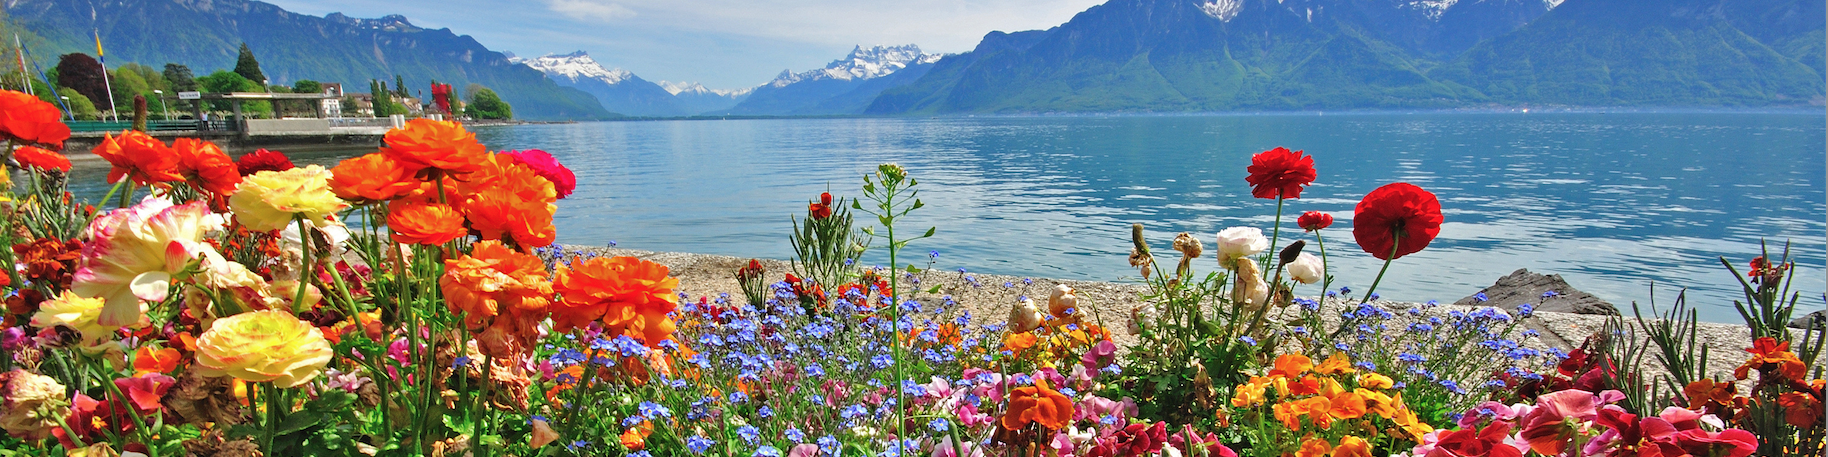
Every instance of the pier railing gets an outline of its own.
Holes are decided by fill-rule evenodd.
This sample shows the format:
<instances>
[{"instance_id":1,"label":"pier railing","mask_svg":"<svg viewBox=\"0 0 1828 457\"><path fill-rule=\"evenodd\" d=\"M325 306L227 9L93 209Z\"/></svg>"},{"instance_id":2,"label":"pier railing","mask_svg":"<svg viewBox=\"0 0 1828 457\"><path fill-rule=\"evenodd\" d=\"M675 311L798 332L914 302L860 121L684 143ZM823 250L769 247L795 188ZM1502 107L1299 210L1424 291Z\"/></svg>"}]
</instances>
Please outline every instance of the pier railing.
<instances>
[{"instance_id":1,"label":"pier railing","mask_svg":"<svg viewBox=\"0 0 1828 457\"><path fill-rule=\"evenodd\" d=\"M72 132L116 132L132 128L132 121L66 121ZM198 129L200 121L192 120L156 120L147 122L147 131L193 131ZM225 120L211 120L206 130L217 131L231 131L236 130L233 123Z\"/></svg>"}]
</instances>

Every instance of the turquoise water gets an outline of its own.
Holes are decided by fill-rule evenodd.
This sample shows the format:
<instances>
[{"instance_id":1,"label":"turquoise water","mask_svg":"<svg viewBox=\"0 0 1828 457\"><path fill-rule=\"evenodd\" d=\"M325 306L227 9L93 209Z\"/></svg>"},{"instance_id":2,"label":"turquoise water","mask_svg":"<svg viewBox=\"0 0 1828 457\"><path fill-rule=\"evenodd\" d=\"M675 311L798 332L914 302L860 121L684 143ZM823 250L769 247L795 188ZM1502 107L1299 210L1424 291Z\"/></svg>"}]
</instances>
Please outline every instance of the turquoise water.
<instances>
[{"instance_id":1,"label":"turquoise water","mask_svg":"<svg viewBox=\"0 0 1828 457\"><path fill-rule=\"evenodd\" d=\"M1574 286L1626 308L1634 300L1647 303L1653 281L1664 305L1684 286L1705 320L1734 322L1738 283L1716 261L1722 254L1741 266L1769 239L1776 251L1788 240L1799 263L1798 284L1813 309L1823 304L1825 131L1822 114L1433 114L1259 115L615 122L478 128L479 137L494 150L544 148L577 171L580 183L575 195L559 204L560 242L752 257L788 258L789 215L803 215L807 201L827 189L840 196L859 196L862 176L884 162L898 162L919 180L923 207L902 228L938 227L938 235L908 247L920 264L936 249L936 267L990 273L1096 280L1134 280L1138 274L1125 263L1129 224L1142 222L1161 252L1177 232L1194 232L1211 247L1214 232L1243 224L1270 231L1276 202L1251 198L1244 178L1251 154L1281 145L1315 155L1319 181L1285 207L1282 245L1302 235L1292 219L1304 210L1330 211L1339 221L1324 233L1337 284L1363 291L1382 264L1357 248L1350 238L1351 208L1366 193L1385 182L1408 181L1438 194L1447 218L1439 237L1423 252L1396 261L1379 290L1384 298L1457 301L1518 268L1562 275ZM334 155L317 154L306 161L331 161ZM1200 269L1217 268L1208 254Z\"/></svg>"}]
</instances>

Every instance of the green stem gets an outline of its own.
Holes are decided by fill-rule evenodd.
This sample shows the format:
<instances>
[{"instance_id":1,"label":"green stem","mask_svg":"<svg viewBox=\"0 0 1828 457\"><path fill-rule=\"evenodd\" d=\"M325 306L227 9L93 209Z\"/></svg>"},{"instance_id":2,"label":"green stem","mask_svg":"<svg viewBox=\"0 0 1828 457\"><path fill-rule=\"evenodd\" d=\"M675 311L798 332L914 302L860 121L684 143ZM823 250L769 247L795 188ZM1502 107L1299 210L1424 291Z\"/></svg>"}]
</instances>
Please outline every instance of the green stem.
<instances>
[{"instance_id":1,"label":"green stem","mask_svg":"<svg viewBox=\"0 0 1828 457\"><path fill-rule=\"evenodd\" d=\"M103 197L100 202L104 205L113 198L113 196L123 188L127 183L127 179L123 179L122 181L116 183Z\"/></svg>"},{"instance_id":2,"label":"green stem","mask_svg":"<svg viewBox=\"0 0 1828 457\"><path fill-rule=\"evenodd\" d=\"M1330 289L1330 283L1332 279L1328 265L1328 257L1324 245L1324 241L1319 230L1315 230L1314 233L1323 264L1322 289L1320 299L1324 301L1326 292Z\"/></svg>"},{"instance_id":3,"label":"green stem","mask_svg":"<svg viewBox=\"0 0 1828 457\"><path fill-rule=\"evenodd\" d=\"M296 291L294 295L293 309L295 314L306 311L305 305L303 301L306 294L306 289L311 281L311 277L315 274L312 262L312 251L310 235L306 227L306 222L302 216L295 215L294 218L298 225L301 247L301 264Z\"/></svg>"},{"instance_id":4,"label":"green stem","mask_svg":"<svg viewBox=\"0 0 1828 457\"><path fill-rule=\"evenodd\" d=\"M1272 230L1272 238L1269 247L1268 254L1262 262L1261 274L1266 281L1269 277L1269 270L1268 266L1273 262L1277 262L1278 254L1276 247L1279 240L1280 219L1282 215L1285 200L1280 191L1278 191L1277 202L1277 208L1275 220Z\"/></svg>"},{"instance_id":5,"label":"green stem","mask_svg":"<svg viewBox=\"0 0 1828 457\"><path fill-rule=\"evenodd\" d=\"M1396 256L1397 251L1400 246L1401 236L1393 237L1393 244L1391 254L1387 257L1374 282L1366 292L1363 299L1361 300L1361 304L1367 303L1371 298L1377 287L1383 277L1389 266Z\"/></svg>"},{"instance_id":6,"label":"green stem","mask_svg":"<svg viewBox=\"0 0 1828 457\"><path fill-rule=\"evenodd\" d=\"M58 425L65 431L67 436L77 448L87 447L80 435L71 427L67 423L63 415L49 414Z\"/></svg>"},{"instance_id":7,"label":"green stem","mask_svg":"<svg viewBox=\"0 0 1828 457\"><path fill-rule=\"evenodd\" d=\"M262 396L265 400L266 408L264 427L262 451L268 455L279 455L275 452L274 443L276 437L281 414L278 390L269 382L261 383Z\"/></svg>"},{"instance_id":8,"label":"green stem","mask_svg":"<svg viewBox=\"0 0 1828 457\"><path fill-rule=\"evenodd\" d=\"M903 373L901 334L899 309L900 303L898 280L899 276L898 257L899 247L896 243L893 227L893 215L886 218L885 228L889 239L891 294L890 312L892 321L892 330L891 341L893 353L895 378L891 384L896 393L897 402L895 415L897 432L895 440L895 448L899 453L903 443L907 438L905 430L905 393L902 387ZM885 200L885 214L892 214L894 189L889 187L889 193Z\"/></svg>"},{"instance_id":9,"label":"green stem","mask_svg":"<svg viewBox=\"0 0 1828 457\"><path fill-rule=\"evenodd\" d=\"M131 183L131 176L123 179L123 182L128 184L126 193L122 194L119 203L119 208L125 208L128 206L132 196L137 189L137 183Z\"/></svg>"}]
</instances>

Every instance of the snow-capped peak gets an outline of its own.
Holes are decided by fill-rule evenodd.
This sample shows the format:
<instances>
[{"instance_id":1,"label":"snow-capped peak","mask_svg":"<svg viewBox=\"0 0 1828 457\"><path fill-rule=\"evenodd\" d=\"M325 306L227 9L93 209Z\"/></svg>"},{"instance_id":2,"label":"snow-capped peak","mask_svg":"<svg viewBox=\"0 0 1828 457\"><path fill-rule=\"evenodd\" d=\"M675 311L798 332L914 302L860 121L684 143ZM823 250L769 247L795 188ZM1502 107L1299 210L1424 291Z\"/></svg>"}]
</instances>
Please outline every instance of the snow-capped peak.
<instances>
[{"instance_id":1,"label":"snow-capped peak","mask_svg":"<svg viewBox=\"0 0 1828 457\"><path fill-rule=\"evenodd\" d=\"M861 79L871 79L889 75L910 65L922 64L935 62L942 58L943 54L925 54L914 44L899 46L874 46L870 48L855 47L845 58L833 61L824 68L796 74L786 70L769 84L778 87L805 80L830 79L846 80Z\"/></svg>"},{"instance_id":2,"label":"snow-capped peak","mask_svg":"<svg viewBox=\"0 0 1828 457\"><path fill-rule=\"evenodd\" d=\"M1200 3L1199 6L1202 11L1209 16L1224 22L1228 22L1237 16L1241 10L1243 5L1243 0L1208 0Z\"/></svg>"},{"instance_id":3,"label":"snow-capped peak","mask_svg":"<svg viewBox=\"0 0 1828 457\"><path fill-rule=\"evenodd\" d=\"M585 79L597 79L609 84L616 84L633 77L633 73L620 69L607 69L595 61L584 51L578 51L573 53L560 55L549 55L532 59L510 58L511 62L519 63L540 71L551 77L563 77L575 82Z\"/></svg>"},{"instance_id":4,"label":"snow-capped peak","mask_svg":"<svg viewBox=\"0 0 1828 457\"><path fill-rule=\"evenodd\" d=\"M1553 9L1558 6L1566 0L1544 0L1545 4L1547 5L1549 9Z\"/></svg>"},{"instance_id":5,"label":"snow-capped peak","mask_svg":"<svg viewBox=\"0 0 1828 457\"><path fill-rule=\"evenodd\" d=\"M1460 0L1413 0L1408 2L1409 7L1421 10L1430 20L1438 20L1444 13L1449 8Z\"/></svg>"},{"instance_id":6,"label":"snow-capped peak","mask_svg":"<svg viewBox=\"0 0 1828 457\"><path fill-rule=\"evenodd\" d=\"M656 83L664 90L674 95L686 94L695 95L705 95L710 94L725 97L736 97L744 95L752 91L754 88L732 89L709 89L697 82L675 82L661 81Z\"/></svg>"}]
</instances>

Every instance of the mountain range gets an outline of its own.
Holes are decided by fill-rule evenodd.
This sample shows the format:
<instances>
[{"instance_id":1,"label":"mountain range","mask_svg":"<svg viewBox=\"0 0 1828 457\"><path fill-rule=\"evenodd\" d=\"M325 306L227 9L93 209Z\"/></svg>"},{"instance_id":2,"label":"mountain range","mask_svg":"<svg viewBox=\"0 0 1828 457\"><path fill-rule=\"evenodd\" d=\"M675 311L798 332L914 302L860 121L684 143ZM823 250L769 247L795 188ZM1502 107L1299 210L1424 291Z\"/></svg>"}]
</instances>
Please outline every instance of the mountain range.
<instances>
[{"instance_id":1,"label":"mountain range","mask_svg":"<svg viewBox=\"0 0 1828 457\"><path fill-rule=\"evenodd\" d=\"M129 0L125 1L9 0L5 2L6 21L41 38L32 50L45 66L54 65L56 54L96 51L91 31L99 29L110 67L132 61L157 68L168 62L188 65L199 77L214 70L234 68L240 43L245 43L256 53L270 84L287 84L302 79L341 83L351 92L365 92L369 79L391 81L398 74L416 93L434 80L462 89L475 82L495 90L522 117L538 119L599 119L616 117L586 92L561 86L540 73L449 29L422 29L399 15L364 20L334 13L323 18L289 12L269 3L245 0Z\"/></svg>"},{"instance_id":2,"label":"mountain range","mask_svg":"<svg viewBox=\"0 0 1828 457\"><path fill-rule=\"evenodd\" d=\"M1824 89L1823 2L1798 0L1113 0L1082 12L1063 25L1043 31L988 34L972 52L947 57L916 82L884 91L865 111L874 114L1276 110L1392 108L1449 108L1526 105L1591 106L1769 106L1822 104Z\"/></svg>"},{"instance_id":3,"label":"mountain range","mask_svg":"<svg viewBox=\"0 0 1828 457\"><path fill-rule=\"evenodd\" d=\"M434 80L458 85L480 83L498 91L524 118L597 119L617 116L764 115L924 115L963 113L1174 112L1276 110L1441 109L1529 106L1751 107L1823 105L1828 73L1824 2L1811 0L1109 0L1047 30L989 33L968 53L932 55L913 45L859 47L821 69L782 72L772 81L740 90L711 90L695 83L651 82L623 69L606 68L584 52L521 59L489 49L467 36L416 27L399 15L373 19L305 16L252 0L7 0L4 21L24 28L40 59L51 53L93 51L89 30L99 27L112 63L189 63L199 74L232 67L239 42L249 43L274 84L301 79L340 82L358 92L364 81L400 75L414 88Z\"/></svg>"}]
</instances>

